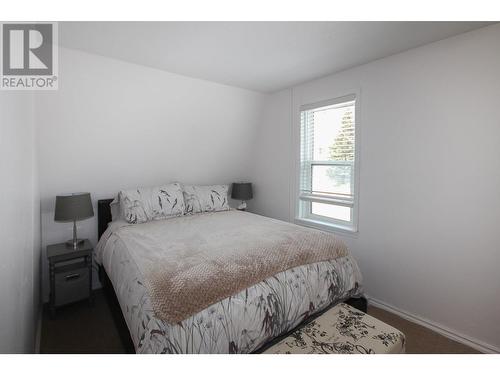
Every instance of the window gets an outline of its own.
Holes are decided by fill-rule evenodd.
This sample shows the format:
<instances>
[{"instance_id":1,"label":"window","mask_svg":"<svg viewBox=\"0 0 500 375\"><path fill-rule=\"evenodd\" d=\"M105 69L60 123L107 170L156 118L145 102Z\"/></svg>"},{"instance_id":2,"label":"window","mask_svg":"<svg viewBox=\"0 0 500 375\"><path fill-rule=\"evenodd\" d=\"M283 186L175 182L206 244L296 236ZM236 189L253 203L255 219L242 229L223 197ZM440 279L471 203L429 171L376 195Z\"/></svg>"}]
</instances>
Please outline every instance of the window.
<instances>
[{"instance_id":1,"label":"window","mask_svg":"<svg viewBox=\"0 0 500 375\"><path fill-rule=\"evenodd\" d=\"M356 154L356 97L352 95L320 104L301 107L300 118L300 171L298 203L298 219L321 224L327 224L352 231L356 230Z\"/></svg>"}]
</instances>

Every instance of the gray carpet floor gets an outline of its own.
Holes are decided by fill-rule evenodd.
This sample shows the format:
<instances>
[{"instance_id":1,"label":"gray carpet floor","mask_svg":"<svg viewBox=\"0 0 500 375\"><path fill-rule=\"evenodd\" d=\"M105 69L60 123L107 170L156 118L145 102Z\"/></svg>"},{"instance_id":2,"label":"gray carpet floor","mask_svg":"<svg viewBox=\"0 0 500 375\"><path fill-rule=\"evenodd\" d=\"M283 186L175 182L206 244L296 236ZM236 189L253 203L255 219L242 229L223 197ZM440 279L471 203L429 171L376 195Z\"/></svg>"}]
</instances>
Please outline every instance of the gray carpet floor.
<instances>
[{"instance_id":1,"label":"gray carpet floor","mask_svg":"<svg viewBox=\"0 0 500 375\"><path fill-rule=\"evenodd\" d=\"M95 304L90 308L86 302L79 302L59 309L54 319L50 318L47 310L44 311L42 325L41 346L40 353L79 353L84 354L97 353L125 353L125 348L122 344L106 298L102 291L95 291ZM407 353L479 353L473 349L449 339L426 328L408 321L386 311L373 307L369 307L368 313L405 333L407 341Z\"/></svg>"},{"instance_id":2,"label":"gray carpet floor","mask_svg":"<svg viewBox=\"0 0 500 375\"><path fill-rule=\"evenodd\" d=\"M368 313L372 316L396 328L405 334L406 338L406 354L480 354L476 350L450 339L422 326L409 321L387 311L369 305Z\"/></svg>"}]
</instances>

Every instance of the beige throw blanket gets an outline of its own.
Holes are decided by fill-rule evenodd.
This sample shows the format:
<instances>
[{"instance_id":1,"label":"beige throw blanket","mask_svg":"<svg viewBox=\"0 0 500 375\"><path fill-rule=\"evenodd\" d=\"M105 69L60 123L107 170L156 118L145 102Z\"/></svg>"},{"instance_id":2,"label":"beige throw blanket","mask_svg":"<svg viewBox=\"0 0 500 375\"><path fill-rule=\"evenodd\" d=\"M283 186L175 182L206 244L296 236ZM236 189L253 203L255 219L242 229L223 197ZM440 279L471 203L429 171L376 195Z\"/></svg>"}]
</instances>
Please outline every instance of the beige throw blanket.
<instances>
[{"instance_id":1,"label":"beige throw blanket","mask_svg":"<svg viewBox=\"0 0 500 375\"><path fill-rule=\"evenodd\" d=\"M122 227L115 234L123 241L137 265L149 292L152 306L157 317L171 323L178 323L213 304L237 293L278 273L297 266L334 259L348 254L347 248L341 240L331 234L244 212L234 211L200 214Z\"/></svg>"}]
</instances>

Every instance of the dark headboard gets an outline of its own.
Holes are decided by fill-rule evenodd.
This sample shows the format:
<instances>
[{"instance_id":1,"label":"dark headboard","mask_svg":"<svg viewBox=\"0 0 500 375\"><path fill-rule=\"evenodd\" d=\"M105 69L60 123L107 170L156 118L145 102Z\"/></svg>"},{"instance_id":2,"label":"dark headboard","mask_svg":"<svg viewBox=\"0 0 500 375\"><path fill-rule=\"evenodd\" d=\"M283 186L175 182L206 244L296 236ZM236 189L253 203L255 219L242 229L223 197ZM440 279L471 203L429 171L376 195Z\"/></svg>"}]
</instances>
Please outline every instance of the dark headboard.
<instances>
[{"instance_id":1,"label":"dark headboard","mask_svg":"<svg viewBox=\"0 0 500 375\"><path fill-rule=\"evenodd\" d=\"M113 200L114 199L102 199L98 201L98 240L107 228L108 224L108 223L112 221L112 218L110 204Z\"/></svg>"}]
</instances>

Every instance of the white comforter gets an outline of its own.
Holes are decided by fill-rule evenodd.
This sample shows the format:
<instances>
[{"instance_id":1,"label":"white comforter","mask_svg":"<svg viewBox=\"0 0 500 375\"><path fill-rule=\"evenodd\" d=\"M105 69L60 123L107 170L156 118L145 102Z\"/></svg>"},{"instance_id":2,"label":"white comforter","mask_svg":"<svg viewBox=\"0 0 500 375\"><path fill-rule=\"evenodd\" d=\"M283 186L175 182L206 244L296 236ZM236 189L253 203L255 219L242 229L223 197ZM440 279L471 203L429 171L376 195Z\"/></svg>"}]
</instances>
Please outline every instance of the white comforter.
<instances>
[{"instance_id":1,"label":"white comforter","mask_svg":"<svg viewBox=\"0 0 500 375\"><path fill-rule=\"evenodd\" d=\"M252 286L232 296L214 304L178 324L171 324L156 317L151 306L151 301L147 290L144 285L144 279L134 259L137 255L134 251L140 238L134 238L134 241L127 240L127 228L131 225L124 222L112 222L96 247L96 260L103 265L113 285L135 346L137 353L248 353L254 351L271 339L289 331L310 315L333 303L362 294L361 276L355 260L350 255L330 261L315 263L290 269ZM183 225L190 226L189 216L181 218L166 219L164 225L169 226L171 220L183 220ZM224 235L224 224L211 229ZM135 224L134 232L137 232L137 226L159 225L155 223ZM255 219L259 220L259 216L255 215Z\"/></svg>"}]
</instances>

